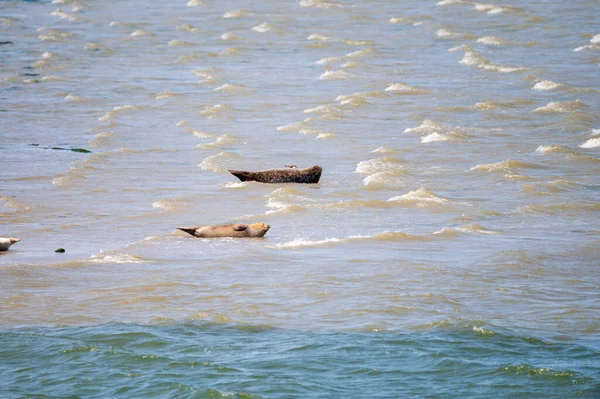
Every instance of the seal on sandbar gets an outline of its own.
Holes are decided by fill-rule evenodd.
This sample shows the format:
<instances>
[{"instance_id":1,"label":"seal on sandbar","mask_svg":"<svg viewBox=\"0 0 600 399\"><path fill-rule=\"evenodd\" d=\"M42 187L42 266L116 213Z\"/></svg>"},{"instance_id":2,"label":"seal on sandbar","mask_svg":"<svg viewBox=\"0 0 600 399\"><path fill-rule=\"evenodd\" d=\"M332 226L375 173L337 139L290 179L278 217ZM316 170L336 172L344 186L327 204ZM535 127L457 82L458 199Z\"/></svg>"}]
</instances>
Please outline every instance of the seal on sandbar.
<instances>
[{"instance_id":1,"label":"seal on sandbar","mask_svg":"<svg viewBox=\"0 0 600 399\"><path fill-rule=\"evenodd\" d=\"M7 251L11 245L17 242L22 241L18 238L4 238L0 237L0 251Z\"/></svg>"},{"instance_id":2,"label":"seal on sandbar","mask_svg":"<svg viewBox=\"0 0 600 399\"><path fill-rule=\"evenodd\" d=\"M259 222L250 225L242 224L205 226L183 227L176 228L198 238L232 237L236 238L247 237L263 237L270 228L271 227L267 224Z\"/></svg>"},{"instance_id":3,"label":"seal on sandbar","mask_svg":"<svg viewBox=\"0 0 600 399\"><path fill-rule=\"evenodd\" d=\"M265 170L255 172L243 171L229 170L229 172L240 179L240 181L254 181L264 183L318 183L322 172L322 167L317 165L303 169L300 169L295 166L290 166L286 168Z\"/></svg>"}]
</instances>

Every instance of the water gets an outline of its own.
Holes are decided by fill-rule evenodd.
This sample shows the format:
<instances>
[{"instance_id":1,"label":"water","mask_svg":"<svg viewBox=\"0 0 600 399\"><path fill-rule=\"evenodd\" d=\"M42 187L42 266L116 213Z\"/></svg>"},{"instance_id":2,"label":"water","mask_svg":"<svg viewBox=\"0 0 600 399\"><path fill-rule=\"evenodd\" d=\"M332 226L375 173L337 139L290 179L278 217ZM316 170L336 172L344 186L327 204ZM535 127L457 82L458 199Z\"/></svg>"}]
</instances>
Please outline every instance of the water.
<instances>
[{"instance_id":1,"label":"water","mask_svg":"<svg viewBox=\"0 0 600 399\"><path fill-rule=\"evenodd\" d=\"M468 1L262 2L80 2L17 1L0 3L0 61L1 138L0 235L23 239L0 256L0 366L4 396L91 397L252 397L596 397L600 394L598 276L600 241L600 116L600 20L595 1L478 3ZM256 170L290 165L323 165L323 177L318 185L268 185L238 182L226 169ZM272 225L264 239L192 239L174 227L198 224L251 223L260 221Z\"/></svg>"}]
</instances>

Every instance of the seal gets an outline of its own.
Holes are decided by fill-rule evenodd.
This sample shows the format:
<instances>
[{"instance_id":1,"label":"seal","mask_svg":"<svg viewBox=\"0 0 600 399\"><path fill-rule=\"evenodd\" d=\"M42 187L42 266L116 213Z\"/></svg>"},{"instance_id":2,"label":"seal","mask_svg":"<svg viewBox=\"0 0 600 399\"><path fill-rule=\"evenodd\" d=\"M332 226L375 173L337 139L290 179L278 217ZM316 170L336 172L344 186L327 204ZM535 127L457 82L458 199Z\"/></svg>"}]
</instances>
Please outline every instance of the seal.
<instances>
[{"instance_id":1,"label":"seal","mask_svg":"<svg viewBox=\"0 0 600 399\"><path fill-rule=\"evenodd\" d=\"M263 237L270 228L271 227L267 224L259 222L249 225L244 224L222 225L195 226L193 227L176 227L178 229L196 237L203 238L228 237L242 238L243 237Z\"/></svg>"},{"instance_id":2,"label":"seal","mask_svg":"<svg viewBox=\"0 0 600 399\"><path fill-rule=\"evenodd\" d=\"M22 241L18 238L4 238L0 237L0 251L7 251L11 245L20 241Z\"/></svg>"},{"instance_id":3,"label":"seal","mask_svg":"<svg viewBox=\"0 0 600 399\"><path fill-rule=\"evenodd\" d=\"M314 183L318 183L322 172L322 167L317 165L303 169L300 169L293 165L286 168L265 170L255 172L231 170L229 172L240 179L240 181L254 181L264 183L304 183L309 184Z\"/></svg>"}]
</instances>

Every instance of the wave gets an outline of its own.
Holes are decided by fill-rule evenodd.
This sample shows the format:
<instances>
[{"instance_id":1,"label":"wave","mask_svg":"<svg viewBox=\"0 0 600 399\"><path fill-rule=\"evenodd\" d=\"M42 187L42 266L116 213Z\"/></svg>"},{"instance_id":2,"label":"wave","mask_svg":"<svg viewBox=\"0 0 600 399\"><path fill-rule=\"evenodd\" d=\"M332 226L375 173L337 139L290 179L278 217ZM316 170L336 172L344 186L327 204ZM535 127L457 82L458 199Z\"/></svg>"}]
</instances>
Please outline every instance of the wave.
<instances>
[{"instance_id":1,"label":"wave","mask_svg":"<svg viewBox=\"0 0 600 399\"><path fill-rule=\"evenodd\" d=\"M65 19L70 21L73 22L79 22L83 21L83 18L74 14L66 12L60 9L58 9L50 13L50 15L58 17L61 19Z\"/></svg>"},{"instance_id":2,"label":"wave","mask_svg":"<svg viewBox=\"0 0 600 399\"><path fill-rule=\"evenodd\" d=\"M474 2L474 9L481 12L484 12L490 15L503 13L506 12L515 12L522 13L526 11L522 8L511 6L501 6L493 4L485 4Z\"/></svg>"},{"instance_id":3,"label":"wave","mask_svg":"<svg viewBox=\"0 0 600 399\"><path fill-rule=\"evenodd\" d=\"M224 13L223 18L228 19L242 18L246 18L251 17L255 15L254 13L246 10L240 9L239 10L235 10L229 11Z\"/></svg>"},{"instance_id":4,"label":"wave","mask_svg":"<svg viewBox=\"0 0 600 399\"><path fill-rule=\"evenodd\" d=\"M403 83L392 83L384 90L387 92L392 92L398 94L429 94L428 90L417 87L411 86L407 84Z\"/></svg>"},{"instance_id":5,"label":"wave","mask_svg":"<svg viewBox=\"0 0 600 399\"><path fill-rule=\"evenodd\" d=\"M182 30L187 32L196 33L200 32L200 29L188 23L186 23L179 26L178 25L178 29Z\"/></svg>"},{"instance_id":6,"label":"wave","mask_svg":"<svg viewBox=\"0 0 600 399\"><path fill-rule=\"evenodd\" d=\"M111 132L102 132L97 134L96 135L96 136L88 142L90 147L93 148L98 148L107 146L110 140L111 139L117 137L117 135Z\"/></svg>"},{"instance_id":7,"label":"wave","mask_svg":"<svg viewBox=\"0 0 600 399\"><path fill-rule=\"evenodd\" d=\"M273 30L277 28L273 25L265 22L252 28L251 30L261 33L265 33Z\"/></svg>"},{"instance_id":8,"label":"wave","mask_svg":"<svg viewBox=\"0 0 600 399\"><path fill-rule=\"evenodd\" d=\"M73 33L58 29L51 29L43 27L36 30L42 33L37 37L41 40L47 42L61 42L66 40L77 35Z\"/></svg>"},{"instance_id":9,"label":"wave","mask_svg":"<svg viewBox=\"0 0 600 399\"><path fill-rule=\"evenodd\" d=\"M202 139L217 137L214 135L206 132L195 130L193 130L192 133L195 137Z\"/></svg>"},{"instance_id":10,"label":"wave","mask_svg":"<svg viewBox=\"0 0 600 399\"><path fill-rule=\"evenodd\" d=\"M216 105L209 106L205 106L203 110L200 113L201 115L206 116L210 119L224 115L234 110L231 106L222 104L214 104Z\"/></svg>"},{"instance_id":11,"label":"wave","mask_svg":"<svg viewBox=\"0 0 600 399\"><path fill-rule=\"evenodd\" d=\"M232 168L235 162L243 158L236 154L228 152L220 152L218 154L206 157L198 166L203 170L209 170L217 172L227 172L228 169Z\"/></svg>"},{"instance_id":12,"label":"wave","mask_svg":"<svg viewBox=\"0 0 600 399\"><path fill-rule=\"evenodd\" d=\"M332 38L328 36L317 33L316 33L309 35L307 38L307 40L311 40L324 41L331 40Z\"/></svg>"},{"instance_id":13,"label":"wave","mask_svg":"<svg viewBox=\"0 0 600 399\"><path fill-rule=\"evenodd\" d=\"M136 264L145 263L146 261L141 258L126 253L120 254L110 251L108 252L101 252L97 254L91 256L88 260L92 262L99 263L129 264Z\"/></svg>"},{"instance_id":14,"label":"wave","mask_svg":"<svg viewBox=\"0 0 600 399\"><path fill-rule=\"evenodd\" d=\"M228 41L238 41L243 40L243 37L232 32L228 32L221 35L221 40Z\"/></svg>"},{"instance_id":15,"label":"wave","mask_svg":"<svg viewBox=\"0 0 600 399\"><path fill-rule=\"evenodd\" d=\"M600 209L600 203L578 203L562 202L564 203L546 204L537 204L524 206L517 211L517 213L529 213L562 216L573 216L578 215L583 212L592 212L597 213Z\"/></svg>"},{"instance_id":16,"label":"wave","mask_svg":"<svg viewBox=\"0 0 600 399\"><path fill-rule=\"evenodd\" d=\"M494 36L487 36L479 38L478 38L476 42L479 43L489 45L500 46L508 44L509 42L501 38Z\"/></svg>"},{"instance_id":17,"label":"wave","mask_svg":"<svg viewBox=\"0 0 600 399\"><path fill-rule=\"evenodd\" d=\"M280 131L299 132L307 127L311 124L313 123L314 119L310 118L308 118L298 122L297 122L287 125L277 127L276 131L277 130Z\"/></svg>"},{"instance_id":18,"label":"wave","mask_svg":"<svg viewBox=\"0 0 600 399\"><path fill-rule=\"evenodd\" d=\"M197 145L197 147L203 149L207 150L212 149L225 147L229 147L238 143L240 141L236 137L228 134L218 137L216 141L211 143L201 144Z\"/></svg>"},{"instance_id":19,"label":"wave","mask_svg":"<svg viewBox=\"0 0 600 399\"><path fill-rule=\"evenodd\" d=\"M182 95L183 94L175 93L174 92L167 90L165 90L156 96L155 97L156 100L160 100L169 98L174 97L181 97Z\"/></svg>"},{"instance_id":20,"label":"wave","mask_svg":"<svg viewBox=\"0 0 600 399\"><path fill-rule=\"evenodd\" d=\"M600 49L600 34L597 34L590 39L590 44L588 45L581 46L574 49L573 51L577 52L588 49L595 50L596 50Z\"/></svg>"},{"instance_id":21,"label":"wave","mask_svg":"<svg viewBox=\"0 0 600 399\"><path fill-rule=\"evenodd\" d=\"M387 200L389 202L413 205L418 207L437 206L444 206L451 205L455 202L449 198L441 196L428 189L422 187L418 189L399 196L392 197Z\"/></svg>"},{"instance_id":22,"label":"wave","mask_svg":"<svg viewBox=\"0 0 600 399\"><path fill-rule=\"evenodd\" d=\"M191 47L196 46L199 44L192 42L180 40L171 40L168 44L169 47Z\"/></svg>"},{"instance_id":23,"label":"wave","mask_svg":"<svg viewBox=\"0 0 600 399\"><path fill-rule=\"evenodd\" d=\"M508 160L490 164L479 164L475 166L470 169L471 171L488 172L507 172L511 173L519 169L541 169L542 167L538 165L523 162L514 160Z\"/></svg>"},{"instance_id":24,"label":"wave","mask_svg":"<svg viewBox=\"0 0 600 399\"><path fill-rule=\"evenodd\" d=\"M356 167L355 173L364 174L373 174L381 172L393 170L397 170L402 167L403 160L397 158L387 157L376 158L363 161L359 162Z\"/></svg>"},{"instance_id":25,"label":"wave","mask_svg":"<svg viewBox=\"0 0 600 399\"><path fill-rule=\"evenodd\" d=\"M118 115L135 111L138 111L142 109L140 107L135 105L127 104L128 105L119 106L115 106L112 111L107 112L105 115L98 119L101 121L107 121L113 119Z\"/></svg>"},{"instance_id":26,"label":"wave","mask_svg":"<svg viewBox=\"0 0 600 399\"><path fill-rule=\"evenodd\" d=\"M49 75L41 78L41 81L44 82L65 82L69 81L69 78L60 76L53 75Z\"/></svg>"},{"instance_id":27,"label":"wave","mask_svg":"<svg viewBox=\"0 0 600 399\"><path fill-rule=\"evenodd\" d=\"M268 246L268 248L281 249L294 249L318 247L334 244L342 244L358 242L381 241L427 241L431 238L424 236L412 235L402 232L386 232L377 234L361 236L363 235L352 236L345 238L327 238L319 240L308 240L300 238L273 246Z\"/></svg>"},{"instance_id":28,"label":"wave","mask_svg":"<svg viewBox=\"0 0 600 399\"><path fill-rule=\"evenodd\" d=\"M252 90L248 87L243 85L230 84L226 83L214 89L214 91L227 93L248 92Z\"/></svg>"},{"instance_id":29,"label":"wave","mask_svg":"<svg viewBox=\"0 0 600 399\"><path fill-rule=\"evenodd\" d=\"M588 140L584 143L580 145L581 148L585 148L588 149L592 148L596 148L600 147L600 137L596 138L592 138Z\"/></svg>"},{"instance_id":30,"label":"wave","mask_svg":"<svg viewBox=\"0 0 600 399\"><path fill-rule=\"evenodd\" d=\"M353 75L347 72L340 70L331 70L325 72L320 76L319 80L331 81L340 80L349 80L355 77L355 75Z\"/></svg>"},{"instance_id":31,"label":"wave","mask_svg":"<svg viewBox=\"0 0 600 399\"><path fill-rule=\"evenodd\" d=\"M377 190L382 188L395 189L406 185L406 173L403 171L395 169L396 170L391 170L379 172L370 175L363 180L363 183L366 188L370 190Z\"/></svg>"},{"instance_id":32,"label":"wave","mask_svg":"<svg viewBox=\"0 0 600 399\"><path fill-rule=\"evenodd\" d=\"M571 102L550 102L545 106L537 108L532 112L541 113L570 113L583 108L589 107L584 103L578 100Z\"/></svg>"},{"instance_id":33,"label":"wave","mask_svg":"<svg viewBox=\"0 0 600 399\"><path fill-rule=\"evenodd\" d=\"M539 145L535 152L539 152L543 154L547 154L558 153L576 155L581 155L579 152L566 146L555 145L553 146L547 146Z\"/></svg>"},{"instance_id":34,"label":"wave","mask_svg":"<svg viewBox=\"0 0 600 399\"><path fill-rule=\"evenodd\" d=\"M396 151L395 149L388 147L385 146L381 146L371 151L371 153L395 153Z\"/></svg>"},{"instance_id":35,"label":"wave","mask_svg":"<svg viewBox=\"0 0 600 399\"><path fill-rule=\"evenodd\" d=\"M533 90L540 91L548 91L557 89L563 87L567 86L566 85L558 83L548 80L544 80L537 82L532 88Z\"/></svg>"},{"instance_id":36,"label":"wave","mask_svg":"<svg viewBox=\"0 0 600 399\"><path fill-rule=\"evenodd\" d=\"M413 128L406 128L403 133L417 133L423 135L421 142L426 143L443 141L454 142L460 142L472 137L470 134L465 133L466 128L459 127L455 127L443 125L431 120L425 120L420 126Z\"/></svg>"},{"instance_id":37,"label":"wave","mask_svg":"<svg viewBox=\"0 0 600 399\"><path fill-rule=\"evenodd\" d=\"M153 36L156 35L152 33L143 29L138 29L136 30L130 34L130 36L135 37Z\"/></svg>"},{"instance_id":38,"label":"wave","mask_svg":"<svg viewBox=\"0 0 600 399\"><path fill-rule=\"evenodd\" d=\"M469 34L460 33L452 31L448 29L443 28L436 31L436 36L441 39L457 39L455 38L468 39L473 38L473 36Z\"/></svg>"},{"instance_id":39,"label":"wave","mask_svg":"<svg viewBox=\"0 0 600 399\"><path fill-rule=\"evenodd\" d=\"M350 95L340 95L336 97L336 101L340 101L340 105L349 105L355 107L369 104L368 99L371 98L377 98L384 97L385 93L378 91L371 91L369 92L357 92Z\"/></svg>"},{"instance_id":40,"label":"wave","mask_svg":"<svg viewBox=\"0 0 600 399\"><path fill-rule=\"evenodd\" d=\"M529 68L518 66L505 66L493 63L485 58L477 51L466 45L463 45L449 49L450 52L459 51L464 51L464 58L458 63L468 66L473 66L480 69L504 73L522 72L529 70Z\"/></svg>"},{"instance_id":41,"label":"wave","mask_svg":"<svg viewBox=\"0 0 600 399\"><path fill-rule=\"evenodd\" d=\"M331 9L341 8L346 7L338 3L325 1L323 0L301 0L298 4L302 7L310 7L326 9Z\"/></svg>"},{"instance_id":42,"label":"wave","mask_svg":"<svg viewBox=\"0 0 600 399\"><path fill-rule=\"evenodd\" d=\"M76 102L86 102L89 100L86 98L81 96L77 96L70 93L64 98L65 101Z\"/></svg>"},{"instance_id":43,"label":"wave","mask_svg":"<svg viewBox=\"0 0 600 399\"><path fill-rule=\"evenodd\" d=\"M4 202L4 207L14 209L15 211L10 213L18 212L19 213L30 212L33 208L11 197L5 196L1 196L0 201ZM0 215L6 215L6 213L0 213Z\"/></svg>"},{"instance_id":44,"label":"wave","mask_svg":"<svg viewBox=\"0 0 600 399\"><path fill-rule=\"evenodd\" d=\"M498 234L498 232L488 229L478 224L470 224L472 225L468 225L461 227L456 228L457 231L465 233L478 234L484 234L493 235Z\"/></svg>"},{"instance_id":45,"label":"wave","mask_svg":"<svg viewBox=\"0 0 600 399\"><path fill-rule=\"evenodd\" d=\"M563 179L558 179L543 183L539 183L525 184L524 187L525 192L535 195L552 195L557 193L570 191L582 187L577 183L569 180Z\"/></svg>"}]
</instances>

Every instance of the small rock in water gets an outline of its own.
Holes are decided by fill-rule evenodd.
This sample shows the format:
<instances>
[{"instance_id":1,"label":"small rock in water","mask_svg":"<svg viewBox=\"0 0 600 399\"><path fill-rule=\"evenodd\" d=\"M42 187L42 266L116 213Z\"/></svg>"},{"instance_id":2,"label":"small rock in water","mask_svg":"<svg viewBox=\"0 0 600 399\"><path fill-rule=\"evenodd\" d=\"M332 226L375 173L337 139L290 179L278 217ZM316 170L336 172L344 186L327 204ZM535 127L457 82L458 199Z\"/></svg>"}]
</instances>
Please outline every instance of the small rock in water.
<instances>
[{"instance_id":1,"label":"small rock in water","mask_svg":"<svg viewBox=\"0 0 600 399\"><path fill-rule=\"evenodd\" d=\"M64 253L66 252L64 248L59 248L54 251L57 253Z\"/></svg>"}]
</instances>

